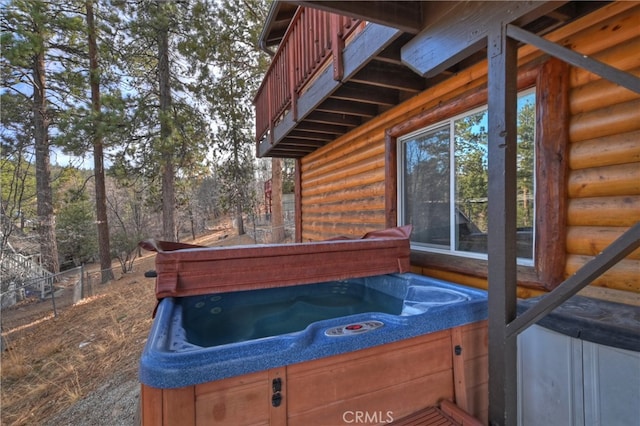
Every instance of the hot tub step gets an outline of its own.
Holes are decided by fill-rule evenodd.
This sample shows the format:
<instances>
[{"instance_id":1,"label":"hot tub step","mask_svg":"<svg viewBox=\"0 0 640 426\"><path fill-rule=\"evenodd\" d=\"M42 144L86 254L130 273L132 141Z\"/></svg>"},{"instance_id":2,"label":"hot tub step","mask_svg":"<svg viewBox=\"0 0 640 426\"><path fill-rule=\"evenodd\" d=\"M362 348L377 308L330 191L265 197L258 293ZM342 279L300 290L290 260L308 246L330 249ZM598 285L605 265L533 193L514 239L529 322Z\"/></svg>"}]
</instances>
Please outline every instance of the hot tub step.
<instances>
[{"instance_id":1,"label":"hot tub step","mask_svg":"<svg viewBox=\"0 0 640 426\"><path fill-rule=\"evenodd\" d=\"M397 420L390 424L394 426L481 426L482 423L449 401L445 400L441 403L440 408L436 407L428 407Z\"/></svg>"}]
</instances>

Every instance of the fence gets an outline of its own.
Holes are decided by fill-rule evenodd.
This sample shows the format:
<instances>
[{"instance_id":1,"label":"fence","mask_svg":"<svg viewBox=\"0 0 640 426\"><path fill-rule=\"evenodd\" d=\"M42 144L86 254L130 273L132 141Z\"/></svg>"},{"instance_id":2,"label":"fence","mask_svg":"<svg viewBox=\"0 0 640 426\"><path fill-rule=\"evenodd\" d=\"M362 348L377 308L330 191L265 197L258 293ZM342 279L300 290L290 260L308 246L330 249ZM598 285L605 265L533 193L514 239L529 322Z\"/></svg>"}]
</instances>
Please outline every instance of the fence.
<instances>
[{"instance_id":1,"label":"fence","mask_svg":"<svg viewBox=\"0 0 640 426\"><path fill-rule=\"evenodd\" d=\"M8 277L17 277L22 281L33 281L37 283L41 298L45 297L47 293L52 288L54 280L54 274L46 270L40 264L38 256L25 256L19 253L5 252L2 255L2 272Z\"/></svg>"},{"instance_id":2,"label":"fence","mask_svg":"<svg viewBox=\"0 0 640 426\"><path fill-rule=\"evenodd\" d=\"M2 309L2 329L13 328L53 315L57 316L60 310L67 308L86 298L96 295L102 279L102 271L90 271L82 266L56 274L50 274L45 277L22 280L18 277L3 282L0 302ZM119 278L122 273L113 268L112 271L115 279ZM50 286L47 291L41 293L41 288L46 285ZM48 280L45 285L44 280Z\"/></svg>"},{"instance_id":3,"label":"fence","mask_svg":"<svg viewBox=\"0 0 640 426\"><path fill-rule=\"evenodd\" d=\"M248 226L245 227L245 232L253 239L256 244L268 244L273 242L273 235L276 228L272 226L272 221L271 214L267 214L250 215ZM293 194L283 194L282 202L283 225L280 229L284 228L284 241L277 242L289 242L295 237L295 202Z\"/></svg>"},{"instance_id":4,"label":"fence","mask_svg":"<svg viewBox=\"0 0 640 426\"><path fill-rule=\"evenodd\" d=\"M256 244L268 244L273 242L273 234L275 228L271 227L266 228L255 228L253 229L249 228L245 229L246 233L253 239ZM283 226L284 230L284 241L279 242L286 242L292 239L295 233L295 229L292 227L285 226Z\"/></svg>"}]
</instances>

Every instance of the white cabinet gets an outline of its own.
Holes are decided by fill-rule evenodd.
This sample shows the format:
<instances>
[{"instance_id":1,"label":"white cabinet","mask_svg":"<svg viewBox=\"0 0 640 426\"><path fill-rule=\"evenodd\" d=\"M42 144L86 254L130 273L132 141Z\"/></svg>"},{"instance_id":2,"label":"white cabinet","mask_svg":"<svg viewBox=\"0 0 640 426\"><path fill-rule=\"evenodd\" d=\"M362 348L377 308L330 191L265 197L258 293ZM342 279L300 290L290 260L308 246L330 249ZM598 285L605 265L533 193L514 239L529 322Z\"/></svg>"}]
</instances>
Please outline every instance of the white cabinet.
<instances>
[{"instance_id":1,"label":"white cabinet","mask_svg":"<svg viewBox=\"0 0 640 426\"><path fill-rule=\"evenodd\" d=\"M534 324L518 337L518 424L522 426L582 425L589 426L640 426L640 353L588 342Z\"/></svg>"},{"instance_id":2,"label":"white cabinet","mask_svg":"<svg viewBox=\"0 0 640 426\"><path fill-rule=\"evenodd\" d=\"M640 425L640 353L592 343L583 341L583 363L585 407L585 425L632 425L636 426Z\"/></svg>"}]
</instances>

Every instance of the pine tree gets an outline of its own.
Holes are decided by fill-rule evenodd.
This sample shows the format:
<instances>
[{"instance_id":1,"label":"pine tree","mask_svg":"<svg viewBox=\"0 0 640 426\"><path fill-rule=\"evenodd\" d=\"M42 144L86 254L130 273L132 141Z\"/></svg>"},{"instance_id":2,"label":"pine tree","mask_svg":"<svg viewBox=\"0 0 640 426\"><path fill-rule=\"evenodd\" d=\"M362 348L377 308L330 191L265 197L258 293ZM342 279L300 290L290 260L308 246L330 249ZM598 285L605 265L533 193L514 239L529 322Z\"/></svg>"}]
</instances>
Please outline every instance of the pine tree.
<instances>
[{"instance_id":1,"label":"pine tree","mask_svg":"<svg viewBox=\"0 0 640 426\"><path fill-rule=\"evenodd\" d=\"M41 0L14 0L8 3L2 16L3 76L4 87L21 96L32 105L36 177L38 225L42 266L52 272L59 272L59 263L55 232L55 215L51 182L50 150L51 146L50 127L57 114L65 105L73 95L73 91L62 91L60 87L72 87L75 75L66 71L69 52L75 49L75 42L78 31L78 16L76 12L62 4L53 3Z\"/></svg>"},{"instance_id":2,"label":"pine tree","mask_svg":"<svg viewBox=\"0 0 640 426\"><path fill-rule=\"evenodd\" d=\"M226 0L219 2L203 0L195 4L190 21L195 44L183 46L185 53L202 59L192 67L193 73L199 77L196 92L207 102L212 119L217 123L214 135L216 150L222 163L219 168L223 189L223 200L227 208L234 213L238 234L244 234L243 214L249 211L255 202L254 179L254 145L253 140L254 124L252 100L268 64L265 54L258 50L258 37L268 9L266 2L259 0Z\"/></svg>"},{"instance_id":3,"label":"pine tree","mask_svg":"<svg viewBox=\"0 0 640 426\"><path fill-rule=\"evenodd\" d=\"M188 88L191 77L187 71L188 61L180 51L180 46L190 41L186 30L190 25L187 18L192 2L175 2L156 1L148 2L126 3L121 11L126 15L127 28L120 45L125 46L121 52L121 60L131 92L136 96L128 108L129 142L117 156L118 165L129 174L143 176L160 185L160 205L163 215L162 239L175 241L177 237L175 213L176 205L176 176L196 174L202 170L209 147L210 127L202 112L191 97Z\"/></svg>"},{"instance_id":4,"label":"pine tree","mask_svg":"<svg viewBox=\"0 0 640 426\"><path fill-rule=\"evenodd\" d=\"M27 222L35 218L36 210L35 168L33 164L33 115L30 110L30 105L22 95L6 92L1 95L0 105L2 105L0 141L1 146L0 165L0 257L4 254L8 247L9 239L15 231L24 232Z\"/></svg>"},{"instance_id":5,"label":"pine tree","mask_svg":"<svg viewBox=\"0 0 640 426\"><path fill-rule=\"evenodd\" d=\"M101 129L100 68L98 59L97 31L94 17L93 0L87 0L85 4L87 31L91 101L92 121L94 170L96 219L98 235L98 245L101 269L101 283L106 283L114 278L111 266L111 256L108 221L106 203L106 194L104 164L104 149Z\"/></svg>"}]
</instances>

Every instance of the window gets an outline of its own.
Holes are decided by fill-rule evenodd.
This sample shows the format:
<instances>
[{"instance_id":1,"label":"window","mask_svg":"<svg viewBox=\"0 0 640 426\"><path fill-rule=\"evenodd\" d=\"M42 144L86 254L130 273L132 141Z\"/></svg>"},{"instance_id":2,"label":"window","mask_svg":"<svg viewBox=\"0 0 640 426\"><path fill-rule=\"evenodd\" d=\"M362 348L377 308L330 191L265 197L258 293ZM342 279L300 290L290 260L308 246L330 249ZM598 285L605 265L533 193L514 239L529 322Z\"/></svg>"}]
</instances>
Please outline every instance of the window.
<instances>
[{"instance_id":1,"label":"window","mask_svg":"<svg viewBox=\"0 0 640 426\"><path fill-rule=\"evenodd\" d=\"M488 168L487 159L487 107L483 106L398 138L399 179L398 224L413 224L411 240L413 250L437 252L481 259L485 259L487 251ZM518 100L518 218L517 255L521 264L532 265L534 256L535 214L535 149L535 89L520 93Z\"/></svg>"}]
</instances>

